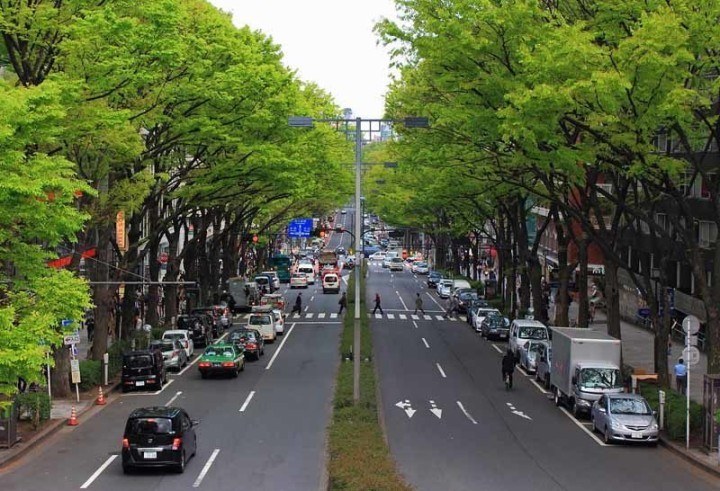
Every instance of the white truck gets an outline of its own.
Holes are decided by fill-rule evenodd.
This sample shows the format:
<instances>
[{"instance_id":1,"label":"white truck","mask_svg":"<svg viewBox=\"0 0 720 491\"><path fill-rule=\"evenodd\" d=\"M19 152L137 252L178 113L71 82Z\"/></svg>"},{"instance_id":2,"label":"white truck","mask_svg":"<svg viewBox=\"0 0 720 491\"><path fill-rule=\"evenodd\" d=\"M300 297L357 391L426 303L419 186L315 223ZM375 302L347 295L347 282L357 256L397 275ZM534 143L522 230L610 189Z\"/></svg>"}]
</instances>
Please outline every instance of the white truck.
<instances>
[{"instance_id":1,"label":"white truck","mask_svg":"<svg viewBox=\"0 0 720 491\"><path fill-rule=\"evenodd\" d=\"M603 333L584 328L550 327L553 349L550 373L550 384L556 405L566 404L576 417L589 413L594 402L606 393L619 393L624 391L621 369L621 341Z\"/></svg>"}]
</instances>

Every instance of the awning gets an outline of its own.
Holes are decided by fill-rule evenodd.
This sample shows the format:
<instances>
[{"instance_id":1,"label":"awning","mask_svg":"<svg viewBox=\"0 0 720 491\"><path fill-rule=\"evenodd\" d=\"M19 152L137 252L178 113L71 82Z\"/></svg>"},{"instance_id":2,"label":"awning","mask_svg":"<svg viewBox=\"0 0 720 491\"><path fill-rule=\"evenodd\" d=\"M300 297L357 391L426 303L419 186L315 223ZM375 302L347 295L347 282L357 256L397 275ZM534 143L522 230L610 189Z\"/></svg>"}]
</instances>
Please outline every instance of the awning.
<instances>
[{"instance_id":1,"label":"awning","mask_svg":"<svg viewBox=\"0 0 720 491\"><path fill-rule=\"evenodd\" d=\"M54 260L48 261L47 265L54 268L58 269L67 267L71 264L73 255L64 256ZM96 248L93 247L84 251L81 257L83 258L96 257Z\"/></svg>"}]
</instances>

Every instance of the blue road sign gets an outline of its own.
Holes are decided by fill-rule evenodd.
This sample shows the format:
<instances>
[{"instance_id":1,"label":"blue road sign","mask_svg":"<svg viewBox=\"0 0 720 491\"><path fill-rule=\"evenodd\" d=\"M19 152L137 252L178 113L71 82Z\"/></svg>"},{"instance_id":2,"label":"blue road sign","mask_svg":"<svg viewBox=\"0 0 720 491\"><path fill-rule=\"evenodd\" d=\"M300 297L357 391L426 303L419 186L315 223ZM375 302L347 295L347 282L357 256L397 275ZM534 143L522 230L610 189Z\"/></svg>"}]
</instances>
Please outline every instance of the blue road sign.
<instances>
[{"instance_id":1,"label":"blue road sign","mask_svg":"<svg viewBox=\"0 0 720 491\"><path fill-rule=\"evenodd\" d=\"M312 218L303 218L291 220L288 227L288 231L287 235L290 237L300 238L301 237L310 237L313 226L313 222Z\"/></svg>"},{"instance_id":2,"label":"blue road sign","mask_svg":"<svg viewBox=\"0 0 720 491\"><path fill-rule=\"evenodd\" d=\"M70 326L73 322L73 320L68 319L64 319L62 320L61 321L61 325L62 327L66 327Z\"/></svg>"}]
</instances>

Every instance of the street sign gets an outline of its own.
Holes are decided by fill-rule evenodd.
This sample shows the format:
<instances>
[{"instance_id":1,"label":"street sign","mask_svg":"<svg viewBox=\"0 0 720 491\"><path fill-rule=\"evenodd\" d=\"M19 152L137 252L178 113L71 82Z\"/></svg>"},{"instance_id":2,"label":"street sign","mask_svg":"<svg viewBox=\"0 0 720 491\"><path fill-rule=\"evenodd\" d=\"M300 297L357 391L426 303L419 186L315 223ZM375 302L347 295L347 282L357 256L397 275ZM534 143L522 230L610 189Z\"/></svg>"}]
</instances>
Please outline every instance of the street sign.
<instances>
[{"instance_id":1,"label":"street sign","mask_svg":"<svg viewBox=\"0 0 720 491\"><path fill-rule=\"evenodd\" d=\"M80 336L77 332L76 334L68 335L64 336L64 345L67 346L75 345L80 343Z\"/></svg>"},{"instance_id":2,"label":"street sign","mask_svg":"<svg viewBox=\"0 0 720 491\"><path fill-rule=\"evenodd\" d=\"M700 352L698 348L694 346L689 347L684 349L682 355L684 360L687 365L695 365L699 362L700 358Z\"/></svg>"},{"instance_id":3,"label":"street sign","mask_svg":"<svg viewBox=\"0 0 720 491\"><path fill-rule=\"evenodd\" d=\"M688 344L691 346L697 346L698 342L698 336L696 335L689 335L688 338Z\"/></svg>"},{"instance_id":4,"label":"street sign","mask_svg":"<svg viewBox=\"0 0 720 491\"><path fill-rule=\"evenodd\" d=\"M683 320L682 324L683 330L686 334L695 335L699 330L700 326L700 322L698 318L692 315L687 315Z\"/></svg>"},{"instance_id":5,"label":"street sign","mask_svg":"<svg viewBox=\"0 0 720 491\"><path fill-rule=\"evenodd\" d=\"M63 327L67 327L69 326L74 322L70 319L65 319L61 320L61 326Z\"/></svg>"},{"instance_id":6,"label":"street sign","mask_svg":"<svg viewBox=\"0 0 720 491\"><path fill-rule=\"evenodd\" d=\"M70 360L71 364L71 383L76 384L77 384L81 383L79 360L77 359L72 359Z\"/></svg>"},{"instance_id":7,"label":"street sign","mask_svg":"<svg viewBox=\"0 0 720 491\"><path fill-rule=\"evenodd\" d=\"M302 218L298 219L291 220L288 229L287 236L296 238L310 237L312 231L313 225L313 218Z\"/></svg>"}]
</instances>

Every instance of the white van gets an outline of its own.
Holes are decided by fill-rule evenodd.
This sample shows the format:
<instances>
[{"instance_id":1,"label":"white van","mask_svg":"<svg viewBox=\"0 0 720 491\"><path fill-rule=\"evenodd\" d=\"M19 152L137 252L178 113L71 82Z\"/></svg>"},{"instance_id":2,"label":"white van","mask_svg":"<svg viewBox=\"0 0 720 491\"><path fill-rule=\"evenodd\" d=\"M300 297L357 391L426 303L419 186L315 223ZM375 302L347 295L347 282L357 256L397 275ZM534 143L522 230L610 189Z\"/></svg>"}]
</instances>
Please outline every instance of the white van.
<instances>
[{"instance_id":1,"label":"white van","mask_svg":"<svg viewBox=\"0 0 720 491\"><path fill-rule=\"evenodd\" d=\"M514 319L510 327L510 331L508 347L514 354L517 361L519 360L521 350L526 343L530 340L539 340L544 341L549 339L548 330L546 326L541 322L536 320L520 319Z\"/></svg>"},{"instance_id":2,"label":"white van","mask_svg":"<svg viewBox=\"0 0 720 491\"><path fill-rule=\"evenodd\" d=\"M314 265L305 263L297 266L296 271L297 272L306 274L307 282L309 284L314 284L315 280L315 274Z\"/></svg>"},{"instance_id":3,"label":"white van","mask_svg":"<svg viewBox=\"0 0 720 491\"><path fill-rule=\"evenodd\" d=\"M322 283L323 289L323 293L333 292L338 294L340 290L340 279L337 274L331 273L327 273L323 278Z\"/></svg>"},{"instance_id":4,"label":"white van","mask_svg":"<svg viewBox=\"0 0 720 491\"><path fill-rule=\"evenodd\" d=\"M248 319L248 328L258 330L265 341L273 342L277 339L277 334L272 306L268 305L264 306L254 306Z\"/></svg>"}]
</instances>

